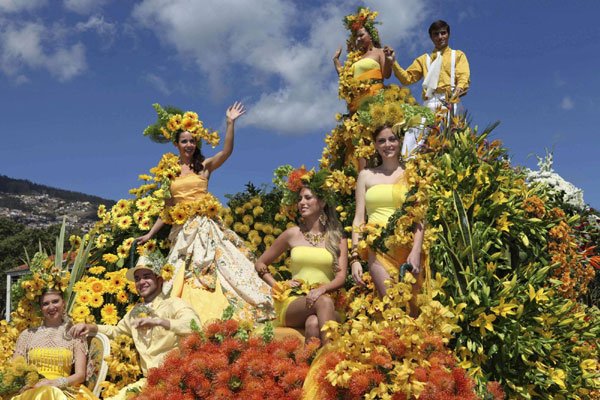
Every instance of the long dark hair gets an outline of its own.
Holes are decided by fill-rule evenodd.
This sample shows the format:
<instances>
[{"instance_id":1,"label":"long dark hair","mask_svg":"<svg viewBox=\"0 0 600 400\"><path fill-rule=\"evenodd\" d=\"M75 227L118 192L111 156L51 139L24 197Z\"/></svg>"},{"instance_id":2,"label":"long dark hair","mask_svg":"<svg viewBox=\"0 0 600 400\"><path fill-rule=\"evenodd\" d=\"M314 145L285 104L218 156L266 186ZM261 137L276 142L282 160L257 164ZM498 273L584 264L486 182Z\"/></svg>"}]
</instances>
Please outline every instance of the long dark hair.
<instances>
[{"instance_id":1,"label":"long dark hair","mask_svg":"<svg viewBox=\"0 0 600 400\"><path fill-rule=\"evenodd\" d=\"M202 155L201 148L201 144L196 140L196 149L193 154L192 158L191 167L193 171L197 174L204 169L203 163L206 158ZM180 134L185 131L178 131L175 136L175 143L179 143Z\"/></svg>"}]
</instances>

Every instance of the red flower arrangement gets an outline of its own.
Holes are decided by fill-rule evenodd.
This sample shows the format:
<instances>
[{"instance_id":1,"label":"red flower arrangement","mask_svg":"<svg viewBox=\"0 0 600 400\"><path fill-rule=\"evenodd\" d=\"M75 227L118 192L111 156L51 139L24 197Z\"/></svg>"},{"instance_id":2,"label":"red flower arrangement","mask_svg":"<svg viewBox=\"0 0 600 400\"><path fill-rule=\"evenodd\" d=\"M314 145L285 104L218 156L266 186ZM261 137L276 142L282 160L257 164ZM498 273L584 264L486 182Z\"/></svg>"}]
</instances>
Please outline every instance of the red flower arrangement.
<instances>
[{"instance_id":1,"label":"red flower arrangement","mask_svg":"<svg viewBox=\"0 0 600 400\"><path fill-rule=\"evenodd\" d=\"M427 337L417 352L413 355L423 360L422 367L415 368L410 380L422 382L424 387L419 396L419 400L477 400L481 398L475 392L475 381L466 372L463 368L457 366L457 359L438 337ZM352 374L347 388L332 385L325 377L327 371L334 369L344 358L340 353L332 352L325 356L322 367L317 377L321 390L320 394L325 399L361 399L373 389L381 384L390 384L389 378L386 373L391 367L392 358L373 352L371 359L374 369L357 371ZM408 348L392 329L383 332L381 343L385 345L394 359L403 358ZM487 387L483 398L491 400L501 400L506 398L501 386L496 382L490 382ZM397 392L392 395L393 400L409 400L403 392Z\"/></svg>"},{"instance_id":2,"label":"red flower arrangement","mask_svg":"<svg viewBox=\"0 0 600 400\"><path fill-rule=\"evenodd\" d=\"M288 177L287 186L290 191L295 192L299 192L304 186L303 182L302 177L306 175L309 172L304 168L298 168L290 173Z\"/></svg>"},{"instance_id":3,"label":"red flower arrangement","mask_svg":"<svg viewBox=\"0 0 600 400\"><path fill-rule=\"evenodd\" d=\"M134 399L139 400L153 400L164 399L168 400L209 399L301 399L302 387L309 368L309 364L319 346L318 338L304 345L296 338L290 338L279 341L266 341L261 337L248 335L248 331L242 328L235 319L224 320L219 320L205 325L202 332L196 332L183 338L178 349L172 350L166 357L162 365L149 371L148 384Z\"/></svg>"}]
</instances>

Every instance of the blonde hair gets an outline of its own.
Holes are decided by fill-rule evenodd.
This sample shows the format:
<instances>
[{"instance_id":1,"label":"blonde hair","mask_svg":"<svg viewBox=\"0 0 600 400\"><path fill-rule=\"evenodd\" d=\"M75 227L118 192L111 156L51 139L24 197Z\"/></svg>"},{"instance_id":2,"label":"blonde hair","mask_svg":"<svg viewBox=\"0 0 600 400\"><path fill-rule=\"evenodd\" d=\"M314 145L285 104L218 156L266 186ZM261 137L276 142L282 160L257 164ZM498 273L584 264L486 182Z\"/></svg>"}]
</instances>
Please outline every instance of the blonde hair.
<instances>
[{"instance_id":1,"label":"blonde hair","mask_svg":"<svg viewBox=\"0 0 600 400\"><path fill-rule=\"evenodd\" d=\"M326 203L324 210L327 220L325 224L326 239L325 240L325 248L333 257L333 262L332 267L335 272L339 272L338 260L340 253L339 244L342 238L342 228L337 216L336 209Z\"/></svg>"}]
</instances>

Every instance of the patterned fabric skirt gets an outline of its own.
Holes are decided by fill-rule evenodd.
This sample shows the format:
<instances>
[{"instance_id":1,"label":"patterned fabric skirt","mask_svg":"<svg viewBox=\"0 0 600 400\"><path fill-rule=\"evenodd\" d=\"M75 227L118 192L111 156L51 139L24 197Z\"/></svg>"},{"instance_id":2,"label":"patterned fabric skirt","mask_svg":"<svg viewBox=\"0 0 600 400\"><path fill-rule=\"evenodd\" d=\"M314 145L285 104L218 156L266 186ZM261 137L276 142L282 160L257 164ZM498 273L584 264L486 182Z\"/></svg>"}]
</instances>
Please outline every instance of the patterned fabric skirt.
<instances>
[{"instance_id":1,"label":"patterned fabric skirt","mask_svg":"<svg viewBox=\"0 0 600 400\"><path fill-rule=\"evenodd\" d=\"M167 261L175 267L174 278L163 285L163 291L186 301L194 308L203 323L211 319L220 318L223 311L229 305L233 306L236 319L260 321L270 320L274 317L273 302L270 293L270 288L257 274L254 267L254 255L239 237L220 223L204 216L197 216L189 219L184 225L174 225L169 236L172 246Z\"/></svg>"}]
</instances>

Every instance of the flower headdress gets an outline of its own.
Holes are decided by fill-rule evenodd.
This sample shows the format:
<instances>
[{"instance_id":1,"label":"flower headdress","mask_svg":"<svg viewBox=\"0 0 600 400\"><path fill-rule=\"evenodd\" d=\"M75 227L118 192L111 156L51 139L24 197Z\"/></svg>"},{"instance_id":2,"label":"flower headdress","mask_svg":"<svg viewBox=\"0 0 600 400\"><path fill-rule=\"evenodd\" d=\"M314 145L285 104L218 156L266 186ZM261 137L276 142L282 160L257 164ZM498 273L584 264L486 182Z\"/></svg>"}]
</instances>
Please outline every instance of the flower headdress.
<instances>
[{"instance_id":1,"label":"flower headdress","mask_svg":"<svg viewBox=\"0 0 600 400\"><path fill-rule=\"evenodd\" d=\"M379 35L375 25L380 23L375 21L375 19L379 13L375 11L370 11L369 8L359 7L356 13L344 17L343 22L346 28L351 31L351 35L348 41L348 52L359 50L356 47L356 34L359 29L364 27L371 37L372 41L377 44L380 40Z\"/></svg>"},{"instance_id":2,"label":"flower headdress","mask_svg":"<svg viewBox=\"0 0 600 400\"><path fill-rule=\"evenodd\" d=\"M303 165L299 168L295 169L288 165L277 168L274 172L273 184L283 191L282 208L282 213L292 217L295 213L293 211L299 199L299 193L303 187L308 188L318 197L330 205L334 205L334 196L328 184L328 180L331 175L330 171L323 169L315 172L314 168L309 171Z\"/></svg>"},{"instance_id":3,"label":"flower headdress","mask_svg":"<svg viewBox=\"0 0 600 400\"><path fill-rule=\"evenodd\" d=\"M203 140L214 148L219 142L218 132L204 127L203 122L198 119L198 115L194 112L190 111L185 112L173 106L168 106L164 108L159 104L155 103L153 106L157 112L158 120L155 124L149 126L144 130L143 135L148 136L155 142L164 143L170 141L175 142L177 132L189 131L196 140L198 145L201 145L201 141Z\"/></svg>"},{"instance_id":4,"label":"flower headdress","mask_svg":"<svg viewBox=\"0 0 600 400\"><path fill-rule=\"evenodd\" d=\"M172 278L174 271L173 265L167 263L165 256L158 250L155 250L151 252L147 252L140 256L135 266L127 270L126 277L129 281L135 282L134 275L135 271L139 269L150 269L156 276L163 278L164 281L168 281ZM132 245L131 248L134 249L135 245Z\"/></svg>"},{"instance_id":5,"label":"flower headdress","mask_svg":"<svg viewBox=\"0 0 600 400\"><path fill-rule=\"evenodd\" d=\"M60 233L56 241L55 258L49 257L41 247L31 260L26 253L27 263L30 273L22 277L12 288L12 297L17 310L12 316L19 323L24 322L30 327L39 322L33 311L39 307L39 299L46 291L53 290L63 295L65 303L65 311L69 314L74 304L75 294L73 287L83 274L92 245L94 241L90 238L88 242L84 240L76 245L76 253L69 251L65 263L63 259L63 252L65 237L65 222L64 218ZM18 321L25 317L25 321Z\"/></svg>"}]
</instances>

